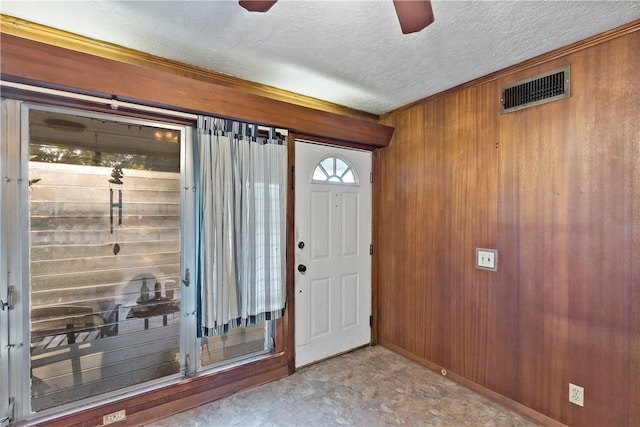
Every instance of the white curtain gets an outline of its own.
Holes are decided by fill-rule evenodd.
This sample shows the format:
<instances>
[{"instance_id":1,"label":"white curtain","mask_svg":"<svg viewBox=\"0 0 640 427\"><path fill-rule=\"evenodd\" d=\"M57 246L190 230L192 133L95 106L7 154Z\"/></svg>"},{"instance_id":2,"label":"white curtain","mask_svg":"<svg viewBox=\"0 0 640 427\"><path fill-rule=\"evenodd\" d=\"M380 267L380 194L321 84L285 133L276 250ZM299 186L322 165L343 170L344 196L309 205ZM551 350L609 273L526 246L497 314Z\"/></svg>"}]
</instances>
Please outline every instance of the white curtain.
<instances>
[{"instance_id":1,"label":"white curtain","mask_svg":"<svg viewBox=\"0 0 640 427\"><path fill-rule=\"evenodd\" d=\"M275 130L271 129L267 137L258 136L258 126L216 118L200 116L198 120L200 225L199 236L198 278L199 294L198 320L201 336L222 335L231 329L282 317L286 300L286 204L287 150L283 139L277 139Z\"/></svg>"}]
</instances>

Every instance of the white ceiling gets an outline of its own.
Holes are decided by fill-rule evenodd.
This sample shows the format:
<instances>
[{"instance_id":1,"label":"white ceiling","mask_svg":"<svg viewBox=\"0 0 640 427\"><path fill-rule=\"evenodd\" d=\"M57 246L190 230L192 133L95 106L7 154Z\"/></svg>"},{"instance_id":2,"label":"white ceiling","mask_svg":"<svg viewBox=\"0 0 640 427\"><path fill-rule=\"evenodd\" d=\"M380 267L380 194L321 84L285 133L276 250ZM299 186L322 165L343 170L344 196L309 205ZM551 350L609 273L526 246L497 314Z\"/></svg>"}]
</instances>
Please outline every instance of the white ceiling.
<instances>
[{"instance_id":1,"label":"white ceiling","mask_svg":"<svg viewBox=\"0 0 640 427\"><path fill-rule=\"evenodd\" d=\"M329 1L309 1L279 0L268 13L249 13L234 1L18 1L2 0L0 8L2 13L153 54L377 114L383 113L481 76L640 18L640 1L520 1L432 1L435 22L419 33L402 35L391 0Z\"/></svg>"}]
</instances>

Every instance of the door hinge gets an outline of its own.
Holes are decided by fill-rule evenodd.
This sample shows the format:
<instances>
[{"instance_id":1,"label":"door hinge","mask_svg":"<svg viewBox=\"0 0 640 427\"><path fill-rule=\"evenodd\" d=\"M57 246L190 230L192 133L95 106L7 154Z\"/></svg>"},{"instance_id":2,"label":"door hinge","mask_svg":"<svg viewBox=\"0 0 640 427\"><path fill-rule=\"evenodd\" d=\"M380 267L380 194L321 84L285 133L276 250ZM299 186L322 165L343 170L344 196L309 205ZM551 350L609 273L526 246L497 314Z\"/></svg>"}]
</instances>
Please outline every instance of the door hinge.
<instances>
[{"instance_id":1,"label":"door hinge","mask_svg":"<svg viewBox=\"0 0 640 427\"><path fill-rule=\"evenodd\" d=\"M370 172L370 183L373 183L373 172Z\"/></svg>"},{"instance_id":2,"label":"door hinge","mask_svg":"<svg viewBox=\"0 0 640 427\"><path fill-rule=\"evenodd\" d=\"M373 325L373 317L374 316L370 315L369 320L370 327L374 326Z\"/></svg>"},{"instance_id":3,"label":"door hinge","mask_svg":"<svg viewBox=\"0 0 640 427\"><path fill-rule=\"evenodd\" d=\"M12 397L10 398L9 399L9 403L7 411L4 417L0 418L0 427L7 427L14 418L14 398Z\"/></svg>"},{"instance_id":4,"label":"door hinge","mask_svg":"<svg viewBox=\"0 0 640 427\"><path fill-rule=\"evenodd\" d=\"M14 286L9 286L7 290L7 302L5 302L0 299L0 307L4 312L5 308L5 307L9 310L13 310L14 308L15 298L15 294L16 290Z\"/></svg>"},{"instance_id":5,"label":"door hinge","mask_svg":"<svg viewBox=\"0 0 640 427\"><path fill-rule=\"evenodd\" d=\"M373 246L374 245L370 244L370 252L369 250L370 255L373 255Z\"/></svg>"},{"instance_id":6,"label":"door hinge","mask_svg":"<svg viewBox=\"0 0 640 427\"><path fill-rule=\"evenodd\" d=\"M295 189L295 167L293 166L291 166L291 170L290 189L293 190Z\"/></svg>"}]
</instances>

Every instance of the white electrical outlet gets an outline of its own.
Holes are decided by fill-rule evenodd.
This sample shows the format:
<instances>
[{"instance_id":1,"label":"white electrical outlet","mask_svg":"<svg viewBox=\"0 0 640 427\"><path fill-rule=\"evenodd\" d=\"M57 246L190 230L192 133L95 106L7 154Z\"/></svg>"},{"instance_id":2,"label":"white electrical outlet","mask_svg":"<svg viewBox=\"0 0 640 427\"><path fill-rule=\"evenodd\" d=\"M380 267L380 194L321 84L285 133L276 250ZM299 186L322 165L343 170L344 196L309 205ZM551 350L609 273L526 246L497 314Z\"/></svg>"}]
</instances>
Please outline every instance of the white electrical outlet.
<instances>
[{"instance_id":1,"label":"white electrical outlet","mask_svg":"<svg viewBox=\"0 0 640 427\"><path fill-rule=\"evenodd\" d=\"M584 407L584 388L573 384L569 382L569 402Z\"/></svg>"},{"instance_id":2,"label":"white electrical outlet","mask_svg":"<svg viewBox=\"0 0 640 427\"><path fill-rule=\"evenodd\" d=\"M126 411L123 409L103 416L103 422L102 424L103 426L117 422L122 421L126 419Z\"/></svg>"},{"instance_id":3,"label":"white electrical outlet","mask_svg":"<svg viewBox=\"0 0 640 427\"><path fill-rule=\"evenodd\" d=\"M497 250L494 249L476 248L476 267L482 269L497 271Z\"/></svg>"}]
</instances>

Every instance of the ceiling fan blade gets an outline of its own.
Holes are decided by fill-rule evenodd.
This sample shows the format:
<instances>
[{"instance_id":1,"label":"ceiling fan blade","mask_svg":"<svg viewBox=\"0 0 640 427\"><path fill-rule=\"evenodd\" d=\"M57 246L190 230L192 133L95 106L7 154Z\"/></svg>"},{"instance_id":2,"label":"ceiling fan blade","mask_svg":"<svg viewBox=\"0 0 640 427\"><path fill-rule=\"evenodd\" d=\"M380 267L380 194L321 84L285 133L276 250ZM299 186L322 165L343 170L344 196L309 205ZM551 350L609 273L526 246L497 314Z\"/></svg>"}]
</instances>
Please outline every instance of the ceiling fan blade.
<instances>
[{"instance_id":1,"label":"ceiling fan blade","mask_svg":"<svg viewBox=\"0 0 640 427\"><path fill-rule=\"evenodd\" d=\"M239 3L242 7L251 12L266 12L278 1L276 0L270 1L266 0L240 0Z\"/></svg>"},{"instance_id":2,"label":"ceiling fan blade","mask_svg":"<svg viewBox=\"0 0 640 427\"><path fill-rule=\"evenodd\" d=\"M434 21L434 17L430 0L393 0L394 5L401 27L403 33L406 34L420 31L426 27Z\"/></svg>"}]
</instances>

